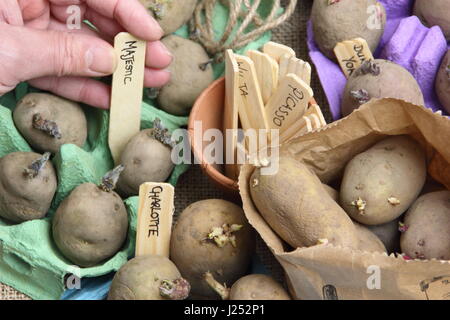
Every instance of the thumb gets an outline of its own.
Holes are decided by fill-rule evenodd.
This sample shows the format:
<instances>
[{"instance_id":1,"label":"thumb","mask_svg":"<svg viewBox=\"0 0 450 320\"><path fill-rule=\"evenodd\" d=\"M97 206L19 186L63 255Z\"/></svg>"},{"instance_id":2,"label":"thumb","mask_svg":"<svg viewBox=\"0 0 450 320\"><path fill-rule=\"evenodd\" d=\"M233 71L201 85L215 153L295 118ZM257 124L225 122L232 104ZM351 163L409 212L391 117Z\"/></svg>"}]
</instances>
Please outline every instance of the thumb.
<instances>
[{"instance_id":1,"label":"thumb","mask_svg":"<svg viewBox=\"0 0 450 320\"><path fill-rule=\"evenodd\" d=\"M15 44L18 52L17 59L19 60L17 74L21 81L25 81L31 79L46 76L76 76L95 77L108 75L113 73L116 67L116 57L112 46L105 41L97 37L84 34L47 30L40 30L23 27L15 27L11 26L12 30L11 36L17 39Z\"/></svg>"}]
</instances>

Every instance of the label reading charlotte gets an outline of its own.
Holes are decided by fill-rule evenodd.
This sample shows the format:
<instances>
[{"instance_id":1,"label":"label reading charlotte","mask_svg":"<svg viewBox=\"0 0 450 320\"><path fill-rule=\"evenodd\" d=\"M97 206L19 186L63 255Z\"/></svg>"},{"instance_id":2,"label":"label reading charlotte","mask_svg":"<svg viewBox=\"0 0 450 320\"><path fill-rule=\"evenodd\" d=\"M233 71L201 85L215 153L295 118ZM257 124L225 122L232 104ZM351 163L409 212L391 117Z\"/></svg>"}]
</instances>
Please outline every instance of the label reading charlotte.
<instances>
[{"instance_id":1,"label":"label reading charlotte","mask_svg":"<svg viewBox=\"0 0 450 320\"><path fill-rule=\"evenodd\" d=\"M148 198L151 200L149 216L150 219L148 227L148 237L154 236L158 237L159 235L160 214L161 210L161 193L163 192L163 188L160 186L156 186L149 191Z\"/></svg>"},{"instance_id":2,"label":"label reading charlotte","mask_svg":"<svg viewBox=\"0 0 450 320\"><path fill-rule=\"evenodd\" d=\"M128 41L126 42L125 43L126 47L121 50L122 51L122 55L120 57L121 60L124 61L124 67L125 71L124 73L124 77L123 81L125 86L128 82L133 82L133 71L134 67L136 50L138 49L137 45L137 41Z\"/></svg>"},{"instance_id":3,"label":"label reading charlotte","mask_svg":"<svg viewBox=\"0 0 450 320\"><path fill-rule=\"evenodd\" d=\"M361 65L364 61L369 60L374 60L373 56L367 43L364 39L360 38L353 39L355 40L344 41L337 44L334 50L335 54L337 58L341 68L347 78L351 76Z\"/></svg>"},{"instance_id":4,"label":"label reading charlotte","mask_svg":"<svg viewBox=\"0 0 450 320\"><path fill-rule=\"evenodd\" d=\"M170 242L172 223L174 208L174 188L170 184L164 183L145 183L140 187L136 245L136 256L149 255L158 255L169 256Z\"/></svg>"}]
</instances>

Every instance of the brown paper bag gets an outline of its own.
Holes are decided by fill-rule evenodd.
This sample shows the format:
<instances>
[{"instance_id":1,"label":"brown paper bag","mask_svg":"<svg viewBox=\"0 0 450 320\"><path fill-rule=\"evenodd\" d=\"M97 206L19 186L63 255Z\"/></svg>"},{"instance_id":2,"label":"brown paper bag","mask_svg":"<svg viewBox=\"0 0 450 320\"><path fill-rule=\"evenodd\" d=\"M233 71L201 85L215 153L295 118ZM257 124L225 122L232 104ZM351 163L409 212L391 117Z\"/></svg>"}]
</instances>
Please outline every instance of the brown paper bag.
<instances>
[{"instance_id":1,"label":"brown paper bag","mask_svg":"<svg viewBox=\"0 0 450 320\"><path fill-rule=\"evenodd\" d=\"M249 221L261 236L285 270L288 284L294 297L300 299L450 299L450 261L432 261L406 260L401 256L364 252L325 244L307 248L298 248L293 251L285 251L287 247L259 214L250 197L248 181L254 169L251 165L245 165L240 172L239 184L245 213ZM351 115L324 128L291 141L281 148L280 153L291 156L307 165L326 183L340 177L347 162L357 154L367 149L377 142L389 135L409 134L421 143L427 152L429 173L437 180L450 188L450 120L427 109L394 99L382 99L369 102Z\"/></svg>"}]
</instances>

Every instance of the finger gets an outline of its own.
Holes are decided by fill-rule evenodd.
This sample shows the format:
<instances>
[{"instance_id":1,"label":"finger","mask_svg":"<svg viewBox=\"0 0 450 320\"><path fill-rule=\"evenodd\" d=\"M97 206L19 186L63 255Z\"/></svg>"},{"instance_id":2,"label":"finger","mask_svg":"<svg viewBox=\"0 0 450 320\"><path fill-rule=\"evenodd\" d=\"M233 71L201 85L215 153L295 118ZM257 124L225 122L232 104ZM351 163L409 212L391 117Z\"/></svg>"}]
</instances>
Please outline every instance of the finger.
<instances>
[{"instance_id":1,"label":"finger","mask_svg":"<svg viewBox=\"0 0 450 320\"><path fill-rule=\"evenodd\" d=\"M164 32L156 20L150 15L142 4L137 0L104 0L100 1L96 0L84 0L83 2L90 8L107 18L115 20L126 30L137 37L147 41L153 41L158 40L162 37ZM80 4L80 0L50 0L51 3L58 5L63 5Z\"/></svg>"},{"instance_id":2,"label":"finger","mask_svg":"<svg viewBox=\"0 0 450 320\"><path fill-rule=\"evenodd\" d=\"M13 25L19 26L23 25L23 21L21 9L17 0L1 0L0 3L0 22L4 22L8 24Z\"/></svg>"},{"instance_id":3,"label":"finger","mask_svg":"<svg viewBox=\"0 0 450 320\"><path fill-rule=\"evenodd\" d=\"M144 86L148 88L158 88L162 87L167 84L170 80L171 75L170 71L166 70L163 70L146 68L144 74Z\"/></svg>"},{"instance_id":4,"label":"finger","mask_svg":"<svg viewBox=\"0 0 450 320\"><path fill-rule=\"evenodd\" d=\"M30 21L42 16L44 13L48 11L48 9L49 5L47 0L19 0L19 3L24 21Z\"/></svg>"},{"instance_id":5,"label":"finger","mask_svg":"<svg viewBox=\"0 0 450 320\"><path fill-rule=\"evenodd\" d=\"M73 17L75 15L79 15L79 20L81 20L85 19L85 15L87 8L85 4L73 5L63 5L51 4L50 7L51 13L53 17L61 22L65 23L67 22L69 18Z\"/></svg>"},{"instance_id":6,"label":"finger","mask_svg":"<svg viewBox=\"0 0 450 320\"><path fill-rule=\"evenodd\" d=\"M160 41L156 41L147 43L146 58L146 66L150 68L163 69L167 68L173 60L173 55L164 44Z\"/></svg>"},{"instance_id":7,"label":"finger","mask_svg":"<svg viewBox=\"0 0 450 320\"><path fill-rule=\"evenodd\" d=\"M71 29L73 30L68 29L66 24L59 21L55 19L51 18L49 24L48 29L51 30L65 32L69 32L78 34L82 34L94 37L99 37L99 36L98 32L94 30L85 24L83 23L81 24L79 29Z\"/></svg>"},{"instance_id":8,"label":"finger","mask_svg":"<svg viewBox=\"0 0 450 320\"><path fill-rule=\"evenodd\" d=\"M99 81L87 78L79 77L46 77L30 80L29 83L33 86L40 89L48 91L71 100L80 102L95 107L103 109L109 109L110 103L110 96L111 88L107 85Z\"/></svg>"},{"instance_id":9,"label":"finger","mask_svg":"<svg viewBox=\"0 0 450 320\"><path fill-rule=\"evenodd\" d=\"M3 30L7 36L12 41L21 42L16 46L17 54L14 59L19 63L18 77L23 81L39 77L56 75L61 76L65 75L95 77L108 75L114 72L117 60L111 45L100 38L76 33L62 32L51 30L44 31L21 27L8 26L8 30Z\"/></svg>"},{"instance_id":10,"label":"finger","mask_svg":"<svg viewBox=\"0 0 450 320\"><path fill-rule=\"evenodd\" d=\"M159 41L152 41L147 43L146 60L146 66L150 68L156 68L160 69L167 68L173 60L173 57L169 50ZM106 39L111 39L109 40L112 44L115 36L119 33L126 30L123 27L113 20L105 17L100 14L99 13L88 8L85 15L85 18L94 24L101 34L106 36Z\"/></svg>"},{"instance_id":11,"label":"finger","mask_svg":"<svg viewBox=\"0 0 450 320\"><path fill-rule=\"evenodd\" d=\"M29 28L39 29L41 30L45 30L48 28L50 20L50 9L48 6L40 13L42 14L30 20L25 20L25 26Z\"/></svg>"}]
</instances>

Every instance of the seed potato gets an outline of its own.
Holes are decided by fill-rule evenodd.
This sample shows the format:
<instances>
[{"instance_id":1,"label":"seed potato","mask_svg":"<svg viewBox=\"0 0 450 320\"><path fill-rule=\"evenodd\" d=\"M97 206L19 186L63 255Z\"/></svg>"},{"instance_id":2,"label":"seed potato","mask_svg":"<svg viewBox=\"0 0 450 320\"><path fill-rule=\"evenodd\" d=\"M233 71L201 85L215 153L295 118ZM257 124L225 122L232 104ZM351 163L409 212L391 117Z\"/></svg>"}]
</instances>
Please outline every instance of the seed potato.
<instances>
[{"instance_id":1,"label":"seed potato","mask_svg":"<svg viewBox=\"0 0 450 320\"><path fill-rule=\"evenodd\" d=\"M262 175L260 167L255 170L250 179L250 189L252 200L261 214L267 222L279 236L294 248L317 245L326 239L331 243L345 247L357 248L358 241L354 224L345 212L329 195L316 175L311 172L305 165L293 159L286 157L279 157L279 171L273 175Z\"/></svg>"},{"instance_id":2,"label":"seed potato","mask_svg":"<svg viewBox=\"0 0 450 320\"><path fill-rule=\"evenodd\" d=\"M207 53L201 45L193 41L175 35L171 35L166 37L162 40L163 44L171 51L174 57L173 61L169 68L171 72L171 79L169 83L160 90L158 97L159 106L168 113L181 116L188 115L198 96L213 82L214 78L212 67Z\"/></svg>"},{"instance_id":3,"label":"seed potato","mask_svg":"<svg viewBox=\"0 0 450 320\"><path fill-rule=\"evenodd\" d=\"M402 251L408 256L415 259L429 259L450 260L450 191L445 190L426 194L417 199L405 215L404 223L406 231L402 233L400 243Z\"/></svg>"},{"instance_id":4,"label":"seed potato","mask_svg":"<svg viewBox=\"0 0 450 320\"><path fill-rule=\"evenodd\" d=\"M363 104L374 98L395 98L404 100L417 105L425 105L424 98L420 87L414 77L404 68L397 64L387 60L377 59L370 62L366 62L349 77L344 91L341 108L343 116L347 116Z\"/></svg>"},{"instance_id":5,"label":"seed potato","mask_svg":"<svg viewBox=\"0 0 450 320\"><path fill-rule=\"evenodd\" d=\"M57 179L55 170L52 164L48 161L49 153L43 156L39 154L31 152L14 152L5 156L0 159L0 217L4 218L15 223L20 223L31 220L44 218L49 209L57 187Z\"/></svg>"},{"instance_id":6,"label":"seed potato","mask_svg":"<svg viewBox=\"0 0 450 320\"><path fill-rule=\"evenodd\" d=\"M79 104L50 94L42 93L29 93L22 99L18 103L13 113L14 123L19 131L33 148L41 152L46 152L57 153L63 144L73 144L82 147L87 139L87 121L84 113Z\"/></svg>"},{"instance_id":7,"label":"seed potato","mask_svg":"<svg viewBox=\"0 0 450 320\"><path fill-rule=\"evenodd\" d=\"M356 222L355 225L357 231L357 235L359 240L359 248L361 251L382 253L387 251L383 243L377 235L376 235L370 230L366 227Z\"/></svg>"},{"instance_id":8,"label":"seed potato","mask_svg":"<svg viewBox=\"0 0 450 320\"><path fill-rule=\"evenodd\" d=\"M139 0L147 9L152 16L155 17L158 22L164 31L164 35L168 35L178 30L182 26L188 22L192 16L194 12L197 2L196 0Z\"/></svg>"},{"instance_id":9,"label":"seed potato","mask_svg":"<svg viewBox=\"0 0 450 320\"><path fill-rule=\"evenodd\" d=\"M384 224L371 226L366 226L369 230L375 234L382 242L387 250L388 253L396 253L400 252L400 238L399 223L400 219L397 219L390 222Z\"/></svg>"},{"instance_id":10,"label":"seed potato","mask_svg":"<svg viewBox=\"0 0 450 320\"><path fill-rule=\"evenodd\" d=\"M193 296L197 298L215 298L216 294L203 279L204 273L211 272L220 283L225 283L229 286L241 277L247 273L254 249L255 234L245 217L242 208L228 201L216 199L211 199L193 203L182 212L173 230L171 241L171 259L179 269L183 277L191 284Z\"/></svg>"},{"instance_id":11,"label":"seed potato","mask_svg":"<svg viewBox=\"0 0 450 320\"><path fill-rule=\"evenodd\" d=\"M332 3L328 0L316 0L313 4L311 16L313 30L315 41L322 53L332 60L337 60L333 51L338 42L350 40L360 37L366 40L372 53L376 50L383 34L386 21L386 15L385 10L382 4L375 0L342 0ZM375 9L379 10L377 15Z\"/></svg>"},{"instance_id":12,"label":"seed potato","mask_svg":"<svg viewBox=\"0 0 450 320\"><path fill-rule=\"evenodd\" d=\"M115 255L121 248L126 238L128 227L128 215L124 204L119 195L112 191L110 192L103 191L99 186L91 183L85 183L74 189L58 208L53 219L53 237L57 246L65 257L80 267L92 267Z\"/></svg>"},{"instance_id":13,"label":"seed potato","mask_svg":"<svg viewBox=\"0 0 450 320\"><path fill-rule=\"evenodd\" d=\"M368 150L356 156L346 166L340 192L340 204L354 220L367 225L377 225L387 223L398 218L401 214L405 212L417 197L425 183L426 175L426 164L424 152L418 143L408 136L394 136L381 141Z\"/></svg>"},{"instance_id":14,"label":"seed potato","mask_svg":"<svg viewBox=\"0 0 450 320\"><path fill-rule=\"evenodd\" d=\"M447 40L450 41L450 0L416 0L414 7L414 15L418 16L421 21L428 27L439 26L443 32Z\"/></svg>"},{"instance_id":15,"label":"seed potato","mask_svg":"<svg viewBox=\"0 0 450 320\"><path fill-rule=\"evenodd\" d=\"M166 257L154 255L136 257L125 264L115 275L108 296L108 300L179 300L184 299L188 296L190 288L189 284L182 278L176 266Z\"/></svg>"},{"instance_id":16,"label":"seed potato","mask_svg":"<svg viewBox=\"0 0 450 320\"><path fill-rule=\"evenodd\" d=\"M243 277L233 284L230 291L230 300L291 300L289 295L280 283L279 283L271 277L266 275L260 274L252 274Z\"/></svg>"},{"instance_id":17,"label":"seed potato","mask_svg":"<svg viewBox=\"0 0 450 320\"><path fill-rule=\"evenodd\" d=\"M447 112L450 113L450 50L448 50L442 61L441 65L438 71L435 84L435 90L442 105Z\"/></svg>"},{"instance_id":18,"label":"seed potato","mask_svg":"<svg viewBox=\"0 0 450 320\"><path fill-rule=\"evenodd\" d=\"M175 166L172 161L171 156L172 149L170 145L164 143L156 129L146 129L137 134L129 141L121 155L121 162L125 167L119 179L117 187L118 192L125 197L135 196L139 194L140 185L146 182L165 182L169 177Z\"/></svg>"}]
</instances>

